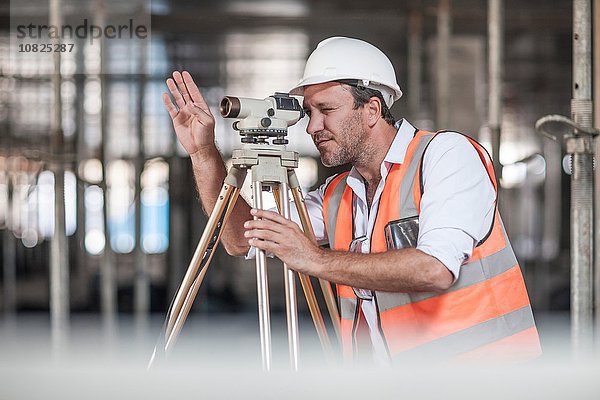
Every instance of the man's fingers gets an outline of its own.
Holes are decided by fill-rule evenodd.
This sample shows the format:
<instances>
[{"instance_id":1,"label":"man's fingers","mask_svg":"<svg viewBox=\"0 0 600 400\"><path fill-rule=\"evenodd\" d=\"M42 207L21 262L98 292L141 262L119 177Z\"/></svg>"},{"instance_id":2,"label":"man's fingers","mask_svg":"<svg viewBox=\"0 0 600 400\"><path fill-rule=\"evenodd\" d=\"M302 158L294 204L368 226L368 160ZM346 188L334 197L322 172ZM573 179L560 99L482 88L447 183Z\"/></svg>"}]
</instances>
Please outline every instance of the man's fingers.
<instances>
[{"instance_id":1,"label":"man's fingers","mask_svg":"<svg viewBox=\"0 0 600 400\"><path fill-rule=\"evenodd\" d=\"M170 92L174 99L178 107L181 109L185 107L185 102L180 92L179 91L175 82L173 79L169 78L166 82Z\"/></svg>"},{"instance_id":2,"label":"man's fingers","mask_svg":"<svg viewBox=\"0 0 600 400\"><path fill-rule=\"evenodd\" d=\"M170 97L167 93L163 93L162 98L171 118L173 119L177 116L178 112L177 108L175 106L172 102Z\"/></svg>"},{"instance_id":3,"label":"man's fingers","mask_svg":"<svg viewBox=\"0 0 600 400\"><path fill-rule=\"evenodd\" d=\"M249 238L249 239L253 238L268 241L275 243L280 243L281 241L280 235L276 232L260 229L251 229L253 230L248 230L244 233L245 237Z\"/></svg>"},{"instance_id":4,"label":"man's fingers","mask_svg":"<svg viewBox=\"0 0 600 400\"><path fill-rule=\"evenodd\" d=\"M251 212L257 219L246 221L244 225L245 229L260 229L267 230L279 233L283 233L287 231L290 234L289 230L297 227L297 224L285 218L279 214L271 211L253 209Z\"/></svg>"},{"instance_id":5,"label":"man's fingers","mask_svg":"<svg viewBox=\"0 0 600 400\"><path fill-rule=\"evenodd\" d=\"M273 221L263 220L254 220L246 221L243 227L247 230L257 229L274 232L281 233L285 230L285 226L281 224L275 223Z\"/></svg>"},{"instance_id":6,"label":"man's fingers","mask_svg":"<svg viewBox=\"0 0 600 400\"><path fill-rule=\"evenodd\" d=\"M255 247L268 253L272 253L275 254L276 252L277 244L274 243L269 241L257 239L252 238L254 239L249 239L248 244L251 246Z\"/></svg>"},{"instance_id":7,"label":"man's fingers","mask_svg":"<svg viewBox=\"0 0 600 400\"><path fill-rule=\"evenodd\" d=\"M189 92L194 103L206 113L210 114L210 110L198 87L195 83L190 73L186 71L183 71L182 76L186 87Z\"/></svg>"},{"instance_id":8,"label":"man's fingers","mask_svg":"<svg viewBox=\"0 0 600 400\"><path fill-rule=\"evenodd\" d=\"M173 73L173 77L176 83L178 88L181 93L183 98L186 103L192 103L192 100L182 76L180 72L178 71L174 71Z\"/></svg>"},{"instance_id":9,"label":"man's fingers","mask_svg":"<svg viewBox=\"0 0 600 400\"><path fill-rule=\"evenodd\" d=\"M271 211L264 210L258 209L252 209L251 214L256 217L261 218L264 220L268 220L281 224L286 224L290 222L291 221L287 219L282 216L278 213Z\"/></svg>"}]
</instances>

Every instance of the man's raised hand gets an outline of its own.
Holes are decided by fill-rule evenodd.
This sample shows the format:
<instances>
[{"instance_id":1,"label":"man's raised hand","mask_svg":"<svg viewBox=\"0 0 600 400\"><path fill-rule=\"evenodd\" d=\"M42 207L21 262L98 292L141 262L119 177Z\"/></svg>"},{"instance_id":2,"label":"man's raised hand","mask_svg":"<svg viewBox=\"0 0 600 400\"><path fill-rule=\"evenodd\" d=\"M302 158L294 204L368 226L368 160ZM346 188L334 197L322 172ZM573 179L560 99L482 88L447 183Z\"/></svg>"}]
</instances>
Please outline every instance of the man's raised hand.
<instances>
[{"instance_id":1,"label":"man's raised hand","mask_svg":"<svg viewBox=\"0 0 600 400\"><path fill-rule=\"evenodd\" d=\"M162 98L172 120L177 137L184 148L191 156L201 150L214 147L214 133L215 119L201 93L188 71L179 72L174 70L173 78L169 78L166 82L175 104L167 93L163 93Z\"/></svg>"}]
</instances>

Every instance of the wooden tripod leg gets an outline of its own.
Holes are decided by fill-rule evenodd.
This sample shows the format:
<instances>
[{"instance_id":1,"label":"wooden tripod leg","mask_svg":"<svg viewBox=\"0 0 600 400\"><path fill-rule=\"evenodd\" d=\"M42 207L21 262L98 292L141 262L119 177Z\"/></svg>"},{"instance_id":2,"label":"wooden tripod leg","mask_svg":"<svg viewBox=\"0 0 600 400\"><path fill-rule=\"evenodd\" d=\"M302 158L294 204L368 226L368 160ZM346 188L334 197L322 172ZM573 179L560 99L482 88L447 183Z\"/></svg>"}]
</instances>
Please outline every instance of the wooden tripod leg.
<instances>
[{"instance_id":1,"label":"wooden tripod leg","mask_svg":"<svg viewBox=\"0 0 600 400\"><path fill-rule=\"evenodd\" d=\"M214 253L214 248L218 243L222 229L235 205L242 184L247 172L233 167L226 178L213 210L182 282L179 288L167 317L167 324L165 332L165 347L169 342L171 346L185 320ZM184 303L190 303L186 311ZM197 274L201 267L200 275ZM191 289L195 286L195 292ZM177 333L174 332L177 325Z\"/></svg>"},{"instance_id":2,"label":"wooden tripod leg","mask_svg":"<svg viewBox=\"0 0 600 400\"><path fill-rule=\"evenodd\" d=\"M294 170L290 169L288 172L288 178L294 201L296 205L302 226L306 236L316 243L314 232L311 224L309 215L304 200L300 186ZM330 315L331 321L339 342L341 344L341 338L340 317L335 298L331 285L327 280L319 279L320 285L327 308Z\"/></svg>"},{"instance_id":3,"label":"wooden tripod leg","mask_svg":"<svg viewBox=\"0 0 600 400\"><path fill-rule=\"evenodd\" d=\"M199 264L200 270L197 277L193 281L186 295L181 308L174 321L171 332L166 336L165 351L167 355L174 345L192 307L214 254L215 247L218 243L223 228L237 200L240 189L235 187L229 196L226 207L222 212L222 218L217 220L217 224L212 231L211 239L203 253L204 255L201 259Z\"/></svg>"}]
</instances>

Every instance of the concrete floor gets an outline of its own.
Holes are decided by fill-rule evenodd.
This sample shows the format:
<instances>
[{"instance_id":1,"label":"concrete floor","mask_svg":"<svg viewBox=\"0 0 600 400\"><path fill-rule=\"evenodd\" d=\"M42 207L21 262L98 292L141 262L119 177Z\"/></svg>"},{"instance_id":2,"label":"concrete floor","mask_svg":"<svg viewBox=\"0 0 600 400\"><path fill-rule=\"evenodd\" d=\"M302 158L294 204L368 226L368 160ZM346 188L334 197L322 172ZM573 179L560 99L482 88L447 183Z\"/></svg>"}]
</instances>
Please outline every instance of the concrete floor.
<instances>
[{"instance_id":1,"label":"concrete floor","mask_svg":"<svg viewBox=\"0 0 600 400\"><path fill-rule=\"evenodd\" d=\"M257 316L253 314L194 314L187 323L168 363L156 363L151 372L145 370L163 322L163 315L154 315L147 321L137 321L121 315L111 331L107 330L98 315L72 315L68 340L57 344L52 342L47 315L24 314L14 318L4 315L0 321L0 399L97 398L172 398L176 396L214 398L320 398L343 395L396 397L400 395L422 398L456 397L465 398L504 398L508 397L558 399L567 397L577 399L598 398L600 383L597 372L598 359L575 364L569 359L568 314L538 314L537 320L545 352L544 358L538 362L524 366L472 365L451 365L447 363L429 363L401 366L392 369L358 366L333 368L323 357L311 321L303 317L300 321L301 367L299 373L289 373L284 315L273 315L273 372L266 374L261 372L260 351Z\"/></svg>"}]
</instances>

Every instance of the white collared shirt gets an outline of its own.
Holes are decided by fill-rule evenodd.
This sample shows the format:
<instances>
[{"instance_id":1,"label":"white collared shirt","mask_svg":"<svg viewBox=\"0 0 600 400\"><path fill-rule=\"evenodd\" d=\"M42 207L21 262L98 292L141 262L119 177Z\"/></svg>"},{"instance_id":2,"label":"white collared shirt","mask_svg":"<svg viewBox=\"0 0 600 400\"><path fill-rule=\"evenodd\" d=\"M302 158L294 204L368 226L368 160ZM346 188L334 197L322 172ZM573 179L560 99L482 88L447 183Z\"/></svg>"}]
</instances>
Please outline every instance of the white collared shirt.
<instances>
[{"instance_id":1,"label":"white collared shirt","mask_svg":"<svg viewBox=\"0 0 600 400\"><path fill-rule=\"evenodd\" d=\"M423 180L424 190L420 206L419 224L418 249L437 258L451 271L456 281L460 272L460 266L472 253L473 248L488 232L492 223L495 206L495 191L474 147L460 134L453 132L445 132L439 134L431 143L426 151L423 166ZM363 253L368 253L380 199L391 163L402 164L408 147L416 130L408 121L402 120L399 124L398 132L380 168L381 177L369 211L364 180L355 168L351 169L346 182L354 192L354 237L367 236L367 240L363 242ZM318 243L323 244L328 243L323 216L323 198L326 185L333 178L329 178L322 186L306 195L306 203ZM387 363L387 353L377 326L375 306L372 301L362 301L362 309L369 326L376 360L383 363ZM299 221L294 206L292 208L293 219Z\"/></svg>"},{"instance_id":2,"label":"white collared shirt","mask_svg":"<svg viewBox=\"0 0 600 400\"><path fill-rule=\"evenodd\" d=\"M419 230L417 249L437 258L450 270L456 280L459 276L461 264L471 255L473 248L489 231L493 218L496 194L488 175L475 149L464 136L455 132L444 132L437 135L428 147L424 157L423 168L423 180L424 190L420 205ZM364 180L355 168L351 169L346 182L354 192L354 237L366 236L367 240L363 242L362 253L368 253L380 199L391 164L402 164L408 147L417 130L406 120L401 120L397 125L398 131L381 166L381 179L376 190L370 210L368 208ZM323 199L326 186L333 176L317 189L308 193L305 200L317 241L321 244L328 243L323 215ZM362 309L369 326L376 361L383 363L389 362L385 345L378 329L374 301L362 301ZM295 207L291 207L292 220L299 221Z\"/></svg>"}]
</instances>

